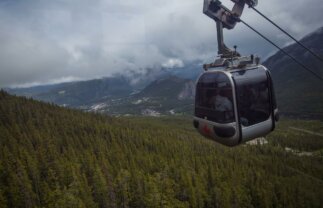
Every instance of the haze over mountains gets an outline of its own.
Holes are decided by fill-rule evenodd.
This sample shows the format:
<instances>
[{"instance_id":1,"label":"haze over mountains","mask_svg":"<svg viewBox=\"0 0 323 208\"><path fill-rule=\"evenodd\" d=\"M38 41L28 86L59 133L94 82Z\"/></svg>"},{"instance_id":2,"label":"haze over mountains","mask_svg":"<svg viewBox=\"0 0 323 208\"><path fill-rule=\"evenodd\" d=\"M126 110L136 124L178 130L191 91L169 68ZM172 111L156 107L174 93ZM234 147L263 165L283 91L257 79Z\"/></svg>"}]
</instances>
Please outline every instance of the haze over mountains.
<instances>
[{"instance_id":1,"label":"haze over mountains","mask_svg":"<svg viewBox=\"0 0 323 208\"><path fill-rule=\"evenodd\" d=\"M161 69L155 76L137 77L138 81L134 84L131 79L124 76L118 76L93 80L27 88L11 89L6 89L13 94L22 95L48 102L52 102L57 104L86 110L103 112L114 115L127 114L143 115L180 114L191 113L193 108L194 88L194 84L197 77L202 71L200 63L192 63L183 68L171 69ZM280 111L286 115L316 117L323 118L323 83L295 63L288 57L278 52L267 59L263 64L271 70L275 86L277 99ZM323 63L316 59L298 45L293 44L286 47L286 51L317 73L323 77ZM323 27L303 38L301 42L315 52L323 57Z\"/></svg>"},{"instance_id":2,"label":"haze over mountains","mask_svg":"<svg viewBox=\"0 0 323 208\"><path fill-rule=\"evenodd\" d=\"M29 97L46 102L51 102L62 106L82 109L88 111L95 111L108 113L112 115L128 114L135 115L154 115L183 113L192 111L195 83L195 79L202 70L198 63L193 63L191 66L184 69L162 69L153 76L141 77L132 77L132 79L128 77L120 75L114 77L91 80L40 86L25 88L19 88L5 89L10 93ZM134 79L138 80L134 84Z\"/></svg>"}]
</instances>

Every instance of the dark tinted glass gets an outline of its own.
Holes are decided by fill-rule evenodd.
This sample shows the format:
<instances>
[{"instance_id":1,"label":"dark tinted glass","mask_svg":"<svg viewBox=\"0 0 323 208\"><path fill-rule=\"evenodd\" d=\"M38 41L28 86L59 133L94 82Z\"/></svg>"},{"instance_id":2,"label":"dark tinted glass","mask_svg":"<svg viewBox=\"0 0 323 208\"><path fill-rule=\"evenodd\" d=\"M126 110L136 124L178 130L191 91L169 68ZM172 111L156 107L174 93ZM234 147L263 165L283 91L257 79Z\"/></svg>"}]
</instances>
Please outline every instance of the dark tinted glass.
<instances>
[{"instance_id":1,"label":"dark tinted glass","mask_svg":"<svg viewBox=\"0 0 323 208\"><path fill-rule=\"evenodd\" d=\"M233 73L236 81L238 109L240 117L241 122L243 126L250 126L262 122L266 120L270 117L271 110L270 103L270 97L266 72L262 69L256 69L252 70L248 70L243 73Z\"/></svg>"},{"instance_id":2,"label":"dark tinted glass","mask_svg":"<svg viewBox=\"0 0 323 208\"><path fill-rule=\"evenodd\" d=\"M220 73L206 73L201 76L197 84L196 92L195 111L195 116L215 122L220 123L230 123L234 121L233 100L233 95L232 90L231 83L228 77L224 74L219 72Z\"/></svg>"},{"instance_id":3,"label":"dark tinted glass","mask_svg":"<svg viewBox=\"0 0 323 208\"><path fill-rule=\"evenodd\" d=\"M270 73L268 70L268 76L270 84L271 89L271 93L272 99L273 109L277 109L277 104L276 100L275 91L273 84L273 81Z\"/></svg>"}]
</instances>

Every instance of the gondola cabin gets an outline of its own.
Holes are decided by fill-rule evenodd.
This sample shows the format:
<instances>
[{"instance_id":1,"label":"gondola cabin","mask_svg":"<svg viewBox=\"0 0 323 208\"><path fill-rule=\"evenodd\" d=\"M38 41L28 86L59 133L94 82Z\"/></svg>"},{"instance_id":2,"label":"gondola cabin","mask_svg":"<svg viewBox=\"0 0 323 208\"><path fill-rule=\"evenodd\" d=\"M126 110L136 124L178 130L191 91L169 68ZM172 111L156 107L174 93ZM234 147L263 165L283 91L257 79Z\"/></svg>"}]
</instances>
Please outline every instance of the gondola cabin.
<instances>
[{"instance_id":1,"label":"gondola cabin","mask_svg":"<svg viewBox=\"0 0 323 208\"><path fill-rule=\"evenodd\" d=\"M276 121L278 121L278 112L271 77L269 72L263 65L254 65L249 67L239 68L229 68L225 70L207 70L199 77L196 86L195 110L194 121L194 126L203 136L228 146L235 146L245 142L265 135L274 130Z\"/></svg>"}]
</instances>

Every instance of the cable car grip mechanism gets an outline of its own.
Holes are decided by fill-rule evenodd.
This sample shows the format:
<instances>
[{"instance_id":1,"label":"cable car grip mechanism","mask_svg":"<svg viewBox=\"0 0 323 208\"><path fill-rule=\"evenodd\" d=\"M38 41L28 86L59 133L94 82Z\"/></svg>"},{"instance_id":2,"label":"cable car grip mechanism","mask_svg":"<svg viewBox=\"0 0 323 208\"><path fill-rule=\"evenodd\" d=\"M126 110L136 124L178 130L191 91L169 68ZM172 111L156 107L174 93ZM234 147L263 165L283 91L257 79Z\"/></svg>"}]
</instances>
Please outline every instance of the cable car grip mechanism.
<instances>
[{"instance_id":1,"label":"cable car grip mechanism","mask_svg":"<svg viewBox=\"0 0 323 208\"><path fill-rule=\"evenodd\" d=\"M224 43L223 32L223 28L232 29L234 28L237 22L239 22L245 5L246 4L250 7L256 6L259 0L230 0L234 2L232 10L227 9L226 7L222 5L221 1L217 0L204 0L203 13L215 21L217 26L218 58L212 63L203 65L204 70L206 71L210 68L223 67L227 70L234 68L242 68L249 65L259 64L260 60L259 57L255 57L254 55L241 57L241 56L236 50L237 46L234 46L235 51L227 47Z\"/></svg>"}]
</instances>

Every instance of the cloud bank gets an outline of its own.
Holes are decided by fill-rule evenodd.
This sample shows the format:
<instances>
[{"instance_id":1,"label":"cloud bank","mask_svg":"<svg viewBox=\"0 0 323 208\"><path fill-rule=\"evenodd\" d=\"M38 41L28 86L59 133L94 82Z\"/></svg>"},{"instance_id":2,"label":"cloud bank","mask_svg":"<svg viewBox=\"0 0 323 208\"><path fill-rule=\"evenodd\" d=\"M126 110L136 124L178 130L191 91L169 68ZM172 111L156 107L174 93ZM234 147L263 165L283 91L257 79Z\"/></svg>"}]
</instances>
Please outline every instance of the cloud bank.
<instances>
[{"instance_id":1,"label":"cloud bank","mask_svg":"<svg viewBox=\"0 0 323 208\"><path fill-rule=\"evenodd\" d=\"M0 87L19 85L24 85L30 83L47 83L75 79L88 79L128 72L147 73L147 69L166 67L184 67L186 63L194 61L208 61L213 60L217 52L216 33L216 27L214 22L202 13L203 0L166 0L162 1L150 0L126 0L122 1L102 0L95 1L85 0L56 0L52 1L30 0L1 0L0 8ZM320 0L291 0L281 1L277 0L267 1L259 1L258 9L267 15L292 34L299 38L321 26L323 5ZM255 53L265 57L276 50L243 25L239 24L234 30L225 32L225 40L228 46L238 45L238 49L241 53L248 54ZM282 46L287 44L291 41L252 11L246 8L242 18ZM232 3L228 0L221 1L230 7Z\"/></svg>"}]
</instances>

